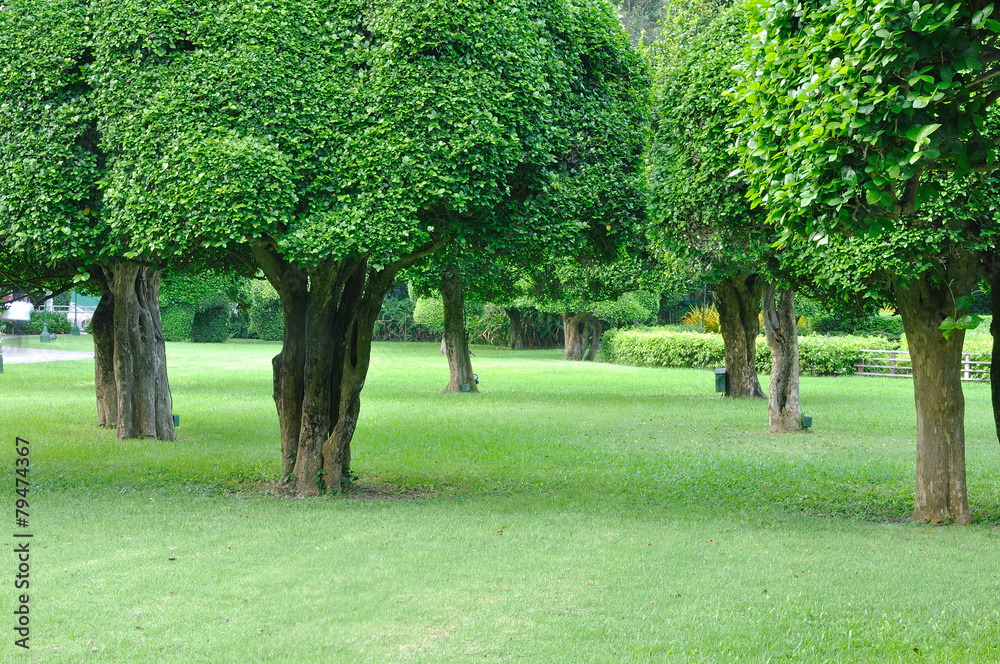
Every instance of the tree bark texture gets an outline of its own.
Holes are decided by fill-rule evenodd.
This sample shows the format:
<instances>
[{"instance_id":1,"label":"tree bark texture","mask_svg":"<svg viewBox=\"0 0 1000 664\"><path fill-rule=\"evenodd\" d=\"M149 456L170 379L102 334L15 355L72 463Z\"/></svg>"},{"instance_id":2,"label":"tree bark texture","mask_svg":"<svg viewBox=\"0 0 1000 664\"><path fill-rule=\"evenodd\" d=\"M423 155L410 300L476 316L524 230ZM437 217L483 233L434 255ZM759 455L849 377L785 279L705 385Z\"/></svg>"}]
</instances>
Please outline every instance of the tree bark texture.
<instances>
[{"instance_id":1,"label":"tree bark texture","mask_svg":"<svg viewBox=\"0 0 1000 664\"><path fill-rule=\"evenodd\" d=\"M456 267L448 266L443 271L440 289L442 295L444 311L444 345L449 368L449 381L443 391L444 393L471 392L478 392L472 367L464 316L464 301L461 272ZM461 389L464 384L466 389Z\"/></svg>"},{"instance_id":2,"label":"tree bark texture","mask_svg":"<svg viewBox=\"0 0 1000 664\"><path fill-rule=\"evenodd\" d=\"M508 316L510 322L509 331L509 347L515 350L524 350L524 345L523 330L522 326L523 322L522 312L516 307L506 307L505 310Z\"/></svg>"},{"instance_id":3,"label":"tree bark texture","mask_svg":"<svg viewBox=\"0 0 1000 664\"><path fill-rule=\"evenodd\" d=\"M720 317L720 329L724 344L726 376L726 397L761 398L765 396L757 377L755 361L756 342L759 332L759 316L761 309L762 281L757 274L736 274L721 281L716 287L716 302Z\"/></svg>"},{"instance_id":4,"label":"tree bark texture","mask_svg":"<svg viewBox=\"0 0 1000 664\"><path fill-rule=\"evenodd\" d=\"M587 349L587 329L586 324L591 316L591 312L586 311L582 312L571 312L563 314L564 342L564 360L583 360Z\"/></svg>"},{"instance_id":5,"label":"tree bark texture","mask_svg":"<svg viewBox=\"0 0 1000 664\"><path fill-rule=\"evenodd\" d=\"M599 347L603 330L601 321L597 317L593 317L592 320L590 348L585 358L588 361L594 361Z\"/></svg>"},{"instance_id":6,"label":"tree bark texture","mask_svg":"<svg viewBox=\"0 0 1000 664\"><path fill-rule=\"evenodd\" d=\"M771 353L772 363L768 395L768 414L769 428L772 433L799 431L802 427L802 416L799 394L799 365L797 335L797 322L794 310L794 293L790 290L776 290L775 284L768 284L763 293L763 318L767 343Z\"/></svg>"},{"instance_id":7,"label":"tree bark texture","mask_svg":"<svg viewBox=\"0 0 1000 664\"><path fill-rule=\"evenodd\" d=\"M119 439L144 438L175 439L166 365L164 340L159 308L159 273L135 263L123 262L104 267L103 271L113 303L113 355L114 377L117 395L117 434Z\"/></svg>"},{"instance_id":8,"label":"tree bark texture","mask_svg":"<svg viewBox=\"0 0 1000 664\"><path fill-rule=\"evenodd\" d=\"M266 278L274 286L282 301L285 329L282 350L272 361L275 402L279 417L283 474L274 493L309 496L342 491L342 478L349 473L351 458L350 444L358 421L360 398L369 366L373 329L385 296L399 270L439 248L442 243L435 243L399 261L375 268L364 257L335 260L304 268L284 259L273 240L263 239L252 244L253 253Z\"/></svg>"},{"instance_id":9,"label":"tree bark texture","mask_svg":"<svg viewBox=\"0 0 1000 664\"><path fill-rule=\"evenodd\" d=\"M943 259L944 273L935 281L928 272L909 283L897 282L894 287L898 307L904 326L911 360L917 420L917 451L915 501L913 516L914 521L970 523L965 467L964 398L961 382L961 359L965 333L954 329L946 340L938 326L944 319L955 314L954 300L971 293L975 283L977 258L971 253L954 250Z\"/></svg>"},{"instance_id":10,"label":"tree bark texture","mask_svg":"<svg viewBox=\"0 0 1000 664\"><path fill-rule=\"evenodd\" d=\"M95 385L98 426L113 428L117 426L117 406L118 398L114 367L114 298L105 283L102 295L91 320L91 334L93 339L95 352Z\"/></svg>"}]
</instances>

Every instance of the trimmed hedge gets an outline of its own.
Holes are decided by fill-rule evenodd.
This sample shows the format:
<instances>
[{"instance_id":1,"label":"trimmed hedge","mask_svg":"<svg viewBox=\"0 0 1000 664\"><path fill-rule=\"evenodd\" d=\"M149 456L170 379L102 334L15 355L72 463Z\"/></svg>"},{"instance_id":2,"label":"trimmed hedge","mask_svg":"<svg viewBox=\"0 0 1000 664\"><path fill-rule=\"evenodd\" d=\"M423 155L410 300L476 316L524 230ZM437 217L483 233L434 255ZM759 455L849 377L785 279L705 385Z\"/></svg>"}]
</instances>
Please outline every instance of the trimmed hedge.
<instances>
[{"instance_id":1,"label":"trimmed hedge","mask_svg":"<svg viewBox=\"0 0 1000 664\"><path fill-rule=\"evenodd\" d=\"M183 341L189 339L195 315L195 307L187 303L177 303L161 307L161 320L163 329L164 339L168 341Z\"/></svg>"},{"instance_id":2,"label":"trimmed hedge","mask_svg":"<svg viewBox=\"0 0 1000 664\"><path fill-rule=\"evenodd\" d=\"M194 314L193 323L191 329L191 338L194 342L203 343L220 343L226 341L230 335L230 325L231 309L227 306L213 306L204 310L198 311Z\"/></svg>"},{"instance_id":3,"label":"trimmed hedge","mask_svg":"<svg viewBox=\"0 0 1000 664\"><path fill-rule=\"evenodd\" d=\"M895 340L899 340L904 331L900 315L875 315L864 317L850 317L835 313L827 313L810 318L809 328L811 332L827 336L880 336Z\"/></svg>"},{"instance_id":4,"label":"trimmed hedge","mask_svg":"<svg viewBox=\"0 0 1000 664\"><path fill-rule=\"evenodd\" d=\"M670 331L645 328L608 330L602 337L602 351L604 359L609 362L636 366L692 368L715 368L724 366L724 347L721 335ZM800 371L804 375L820 376L853 373L860 360L860 349L880 349L889 350L901 348L899 342L879 337L830 337L808 336L799 338ZM770 353L764 338L759 337L756 348L756 366L759 373L769 373L771 369Z\"/></svg>"},{"instance_id":5,"label":"trimmed hedge","mask_svg":"<svg viewBox=\"0 0 1000 664\"><path fill-rule=\"evenodd\" d=\"M29 321L8 321L9 333L17 335L40 335L45 324L45 312L39 309L31 312ZM56 312L48 312L47 327L49 334L70 334L72 323L65 314Z\"/></svg>"},{"instance_id":6,"label":"trimmed hedge","mask_svg":"<svg viewBox=\"0 0 1000 664\"><path fill-rule=\"evenodd\" d=\"M282 340L284 331L282 306L278 294L270 284L264 281L255 281L251 287L251 305L249 315L248 334L263 340Z\"/></svg>"}]
</instances>

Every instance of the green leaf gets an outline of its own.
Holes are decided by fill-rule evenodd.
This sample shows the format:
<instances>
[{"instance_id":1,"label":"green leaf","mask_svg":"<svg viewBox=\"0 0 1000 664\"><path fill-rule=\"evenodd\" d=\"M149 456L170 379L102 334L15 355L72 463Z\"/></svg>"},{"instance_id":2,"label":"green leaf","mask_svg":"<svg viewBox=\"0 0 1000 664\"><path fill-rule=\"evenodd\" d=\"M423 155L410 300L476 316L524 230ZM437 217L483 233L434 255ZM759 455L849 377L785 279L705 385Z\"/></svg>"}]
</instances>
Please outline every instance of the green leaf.
<instances>
[{"instance_id":1,"label":"green leaf","mask_svg":"<svg viewBox=\"0 0 1000 664\"><path fill-rule=\"evenodd\" d=\"M935 123L922 126L913 126L908 129L906 133L906 138L917 143L921 142L942 126L940 123Z\"/></svg>"},{"instance_id":2,"label":"green leaf","mask_svg":"<svg viewBox=\"0 0 1000 664\"><path fill-rule=\"evenodd\" d=\"M955 305L957 310L970 309L974 304L975 300L974 296L970 295L967 295L960 297L956 300Z\"/></svg>"}]
</instances>

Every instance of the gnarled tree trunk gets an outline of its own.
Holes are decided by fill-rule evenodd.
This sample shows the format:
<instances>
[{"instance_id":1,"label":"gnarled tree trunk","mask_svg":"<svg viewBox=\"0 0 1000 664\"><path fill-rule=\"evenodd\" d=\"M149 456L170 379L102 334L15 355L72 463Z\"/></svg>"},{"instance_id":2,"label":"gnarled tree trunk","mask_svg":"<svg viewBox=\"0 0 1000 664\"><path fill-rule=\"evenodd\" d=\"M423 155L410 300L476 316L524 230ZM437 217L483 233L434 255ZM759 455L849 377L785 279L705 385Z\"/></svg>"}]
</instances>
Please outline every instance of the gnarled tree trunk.
<instances>
[{"instance_id":1,"label":"gnarled tree trunk","mask_svg":"<svg viewBox=\"0 0 1000 664\"><path fill-rule=\"evenodd\" d=\"M524 350L523 327L522 329L523 319L522 312L516 307L504 307L510 321L509 332L509 347L515 350Z\"/></svg>"},{"instance_id":2,"label":"gnarled tree trunk","mask_svg":"<svg viewBox=\"0 0 1000 664\"><path fill-rule=\"evenodd\" d=\"M159 273L135 263L123 262L105 266L102 271L113 303L113 354L114 380L117 394L116 413L117 434L119 439L142 438L175 439L166 366L164 341L159 309Z\"/></svg>"},{"instance_id":3,"label":"gnarled tree trunk","mask_svg":"<svg viewBox=\"0 0 1000 664\"><path fill-rule=\"evenodd\" d=\"M114 368L114 298L104 283L101 298L91 320L91 334L93 339L95 352L95 385L98 426L113 428L117 426L117 407L118 399Z\"/></svg>"},{"instance_id":4,"label":"gnarled tree trunk","mask_svg":"<svg viewBox=\"0 0 1000 664\"><path fill-rule=\"evenodd\" d=\"M764 394L757 376L755 362L756 339L759 333L759 314L761 310L762 281L757 274L736 274L721 281L716 287L716 301L720 317L720 330L724 344L726 376L726 397L764 398Z\"/></svg>"},{"instance_id":5,"label":"gnarled tree trunk","mask_svg":"<svg viewBox=\"0 0 1000 664\"><path fill-rule=\"evenodd\" d=\"M373 329L384 298L399 270L438 249L443 242L436 242L399 261L375 268L364 258L342 259L304 268L295 265L282 257L273 240L261 239L252 244L253 253L266 278L274 286L282 301L285 329L282 350L273 360L274 397L279 416L283 466L283 475L274 492L307 496L342 491L342 477L349 475L351 459L350 443L356 427L360 410L360 396L369 367Z\"/></svg>"},{"instance_id":6,"label":"gnarled tree trunk","mask_svg":"<svg viewBox=\"0 0 1000 664\"><path fill-rule=\"evenodd\" d=\"M897 282L894 289L906 336L911 359L917 419L917 451L915 501L913 516L914 521L970 523L965 467L964 398L961 382L961 359L965 333L954 329L946 340L938 326L944 319L955 314L955 299L970 294L975 283L977 256L955 249L944 257L944 273L935 281L928 272L909 283Z\"/></svg>"},{"instance_id":7,"label":"gnarled tree trunk","mask_svg":"<svg viewBox=\"0 0 1000 664\"><path fill-rule=\"evenodd\" d=\"M586 350L586 343L587 339L584 333L586 323L591 315L590 311L565 313L562 317L564 332L564 360L583 360Z\"/></svg>"},{"instance_id":8,"label":"gnarled tree trunk","mask_svg":"<svg viewBox=\"0 0 1000 664\"><path fill-rule=\"evenodd\" d=\"M797 335L797 324L794 308L794 293L790 290L782 289L777 291L778 303L775 303L775 284L768 284L763 293L763 318L767 343L771 353L772 363L768 395L768 412L769 428L772 433L797 431L802 428L802 417L799 395L799 365Z\"/></svg>"},{"instance_id":9,"label":"gnarled tree trunk","mask_svg":"<svg viewBox=\"0 0 1000 664\"><path fill-rule=\"evenodd\" d=\"M602 333L603 330L601 321L595 316L592 320L591 335L590 348L585 359L588 361L594 361L599 347Z\"/></svg>"},{"instance_id":10,"label":"gnarled tree trunk","mask_svg":"<svg viewBox=\"0 0 1000 664\"><path fill-rule=\"evenodd\" d=\"M440 287L444 308L444 345L449 368L449 382L442 392L446 393L467 392L478 392L472 366L465 326L463 293L461 272L454 266L444 268Z\"/></svg>"}]
</instances>

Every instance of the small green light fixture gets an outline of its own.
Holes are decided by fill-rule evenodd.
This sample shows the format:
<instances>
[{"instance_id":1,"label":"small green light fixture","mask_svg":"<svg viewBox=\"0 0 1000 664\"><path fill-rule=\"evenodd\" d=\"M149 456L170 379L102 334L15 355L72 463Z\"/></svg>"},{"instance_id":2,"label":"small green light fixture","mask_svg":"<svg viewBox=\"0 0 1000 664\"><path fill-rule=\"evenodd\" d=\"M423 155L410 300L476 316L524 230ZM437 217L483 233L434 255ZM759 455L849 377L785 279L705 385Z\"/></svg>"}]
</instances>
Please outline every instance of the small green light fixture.
<instances>
[{"instance_id":1,"label":"small green light fixture","mask_svg":"<svg viewBox=\"0 0 1000 664\"><path fill-rule=\"evenodd\" d=\"M74 320L73 324L70 335L75 336L81 336L81 331L78 325L77 293L74 288L73 293L73 298Z\"/></svg>"},{"instance_id":2,"label":"small green light fixture","mask_svg":"<svg viewBox=\"0 0 1000 664\"><path fill-rule=\"evenodd\" d=\"M802 417L802 428L807 429L811 427L814 419L810 416L804 415Z\"/></svg>"},{"instance_id":3,"label":"small green light fixture","mask_svg":"<svg viewBox=\"0 0 1000 664\"><path fill-rule=\"evenodd\" d=\"M715 369L715 391L718 393L726 393L727 385L726 368Z\"/></svg>"},{"instance_id":4,"label":"small green light fixture","mask_svg":"<svg viewBox=\"0 0 1000 664\"><path fill-rule=\"evenodd\" d=\"M49 332L47 328L47 316L48 310L47 305L43 311L43 328L42 332L40 336L40 342L47 343L52 341L52 336Z\"/></svg>"}]
</instances>

